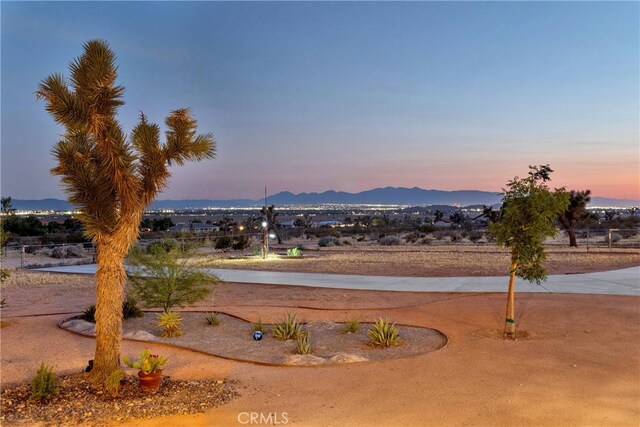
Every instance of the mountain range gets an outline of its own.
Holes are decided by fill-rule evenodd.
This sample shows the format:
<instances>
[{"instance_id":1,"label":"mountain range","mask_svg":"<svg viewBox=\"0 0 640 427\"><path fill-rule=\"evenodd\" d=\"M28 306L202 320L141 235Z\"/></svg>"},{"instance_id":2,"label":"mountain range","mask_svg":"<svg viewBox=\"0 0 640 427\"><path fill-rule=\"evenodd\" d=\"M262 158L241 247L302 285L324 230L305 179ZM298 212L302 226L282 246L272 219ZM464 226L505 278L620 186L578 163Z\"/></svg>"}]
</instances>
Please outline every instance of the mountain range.
<instances>
[{"instance_id":1,"label":"mountain range","mask_svg":"<svg viewBox=\"0 0 640 427\"><path fill-rule=\"evenodd\" d=\"M498 193L474 190L465 190L451 191L422 189L417 187L409 188L385 187L354 193L330 190L320 193L303 193L295 194L285 191L269 196L266 203L278 206L290 206L334 204L375 205L413 205L417 206L438 205L463 206L476 205L494 205L500 203L502 196ZM195 200L156 200L148 209L187 209L245 207L260 206L264 205L264 200L239 199L223 200L193 199ZM38 200L12 199L12 205L16 210L43 210L64 211L71 210L72 206L64 200L49 198ZM621 207L636 206L640 204L638 200L618 199L599 197L592 197L590 206L602 206Z\"/></svg>"}]
</instances>

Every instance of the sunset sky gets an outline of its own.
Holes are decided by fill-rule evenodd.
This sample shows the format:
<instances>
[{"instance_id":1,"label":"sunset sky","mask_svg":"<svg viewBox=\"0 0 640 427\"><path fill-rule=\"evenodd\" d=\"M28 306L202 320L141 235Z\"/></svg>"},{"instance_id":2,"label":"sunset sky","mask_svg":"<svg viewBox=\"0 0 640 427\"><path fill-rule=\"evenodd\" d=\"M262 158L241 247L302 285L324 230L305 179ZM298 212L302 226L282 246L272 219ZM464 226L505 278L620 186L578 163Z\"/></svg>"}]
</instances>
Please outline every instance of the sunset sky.
<instances>
[{"instance_id":1,"label":"sunset sky","mask_svg":"<svg viewBox=\"0 0 640 427\"><path fill-rule=\"evenodd\" d=\"M141 111L160 124L173 108L191 107L202 132L214 132L218 144L218 158L173 170L174 176L160 199L213 198L261 198L265 184L271 193L287 190L296 193L333 189L354 192L385 186L419 187L429 189L499 191L514 175L526 175L528 165L550 163L554 170L552 186L592 190L593 195L640 200L640 2L338 3L82 2L74 3L1 2L1 194L17 199L55 197L64 198L58 179L48 175L54 164L50 149L62 132L34 95L40 80L57 71L68 75L67 64L82 53L82 44L93 37L107 40L118 57L119 81L127 90L119 118L128 132Z\"/></svg>"}]
</instances>

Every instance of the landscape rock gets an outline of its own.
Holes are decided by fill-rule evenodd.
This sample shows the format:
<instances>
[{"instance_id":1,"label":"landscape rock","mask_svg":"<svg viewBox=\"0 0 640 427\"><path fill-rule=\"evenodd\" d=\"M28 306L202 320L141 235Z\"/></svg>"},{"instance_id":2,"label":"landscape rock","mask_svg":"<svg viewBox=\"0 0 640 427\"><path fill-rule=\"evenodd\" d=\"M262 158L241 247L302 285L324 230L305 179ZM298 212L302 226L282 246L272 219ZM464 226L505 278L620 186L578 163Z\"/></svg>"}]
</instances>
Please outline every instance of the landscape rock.
<instances>
[{"instance_id":1,"label":"landscape rock","mask_svg":"<svg viewBox=\"0 0 640 427\"><path fill-rule=\"evenodd\" d=\"M335 363L343 363L362 362L369 361L369 359L361 355L356 354L342 353L337 353L329 359L330 362Z\"/></svg>"},{"instance_id":2,"label":"landscape rock","mask_svg":"<svg viewBox=\"0 0 640 427\"><path fill-rule=\"evenodd\" d=\"M146 331L142 330L138 330L136 331L132 331L126 332L123 334L123 338L139 340L146 341L155 341L159 338L158 337Z\"/></svg>"},{"instance_id":3,"label":"landscape rock","mask_svg":"<svg viewBox=\"0 0 640 427\"><path fill-rule=\"evenodd\" d=\"M326 363L326 359L317 356L311 355L289 355L285 360L284 364L289 365L313 365L324 364Z\"/></svg>"},{"instance_id":4,"label":"landscape rock","mask_svg":"<svg viewBox=\"0 0 640 427\"><path fill-rule=\"evenodd\" d=\"M59 324L62 328L84 335L95 336L95 324L81 319L72 319Z\"/></svg>"}]
</instances>

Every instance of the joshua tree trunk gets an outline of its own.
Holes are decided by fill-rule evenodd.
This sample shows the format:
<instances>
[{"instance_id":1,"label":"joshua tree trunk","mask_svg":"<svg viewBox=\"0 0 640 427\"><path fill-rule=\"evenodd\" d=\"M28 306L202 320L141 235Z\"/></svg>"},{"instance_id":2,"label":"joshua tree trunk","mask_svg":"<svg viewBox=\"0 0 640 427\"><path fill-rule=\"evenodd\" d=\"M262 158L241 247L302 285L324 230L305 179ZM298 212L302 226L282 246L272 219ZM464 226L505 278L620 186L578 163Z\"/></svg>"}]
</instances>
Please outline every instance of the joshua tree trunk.
<instances>
[{"instance_id":1,"label":"joshua tree trunk","mask_svg":"<svg viewBox=\"0 0 640 427\"><path fill-rule=\"evenodd\" d=\"M575 247L579 246L577 244L575 230L572 228L568 228L567 231L567 233L569 237L570 243L570 247Z\"/></svg>"},{"instance_id":2,"label":"joshua tree trunk","mask_svg":"<svg viewBox=\"0 0 640 427\"><path fill-rule=\"evenodd\" d=\"M515 279L517 264L514 262L512 262L511 267L511 271L508 290L506 311L504 332L503 336L508 338L515 339L516 337L515 312L514 301L515 303Z\"/></svg>"},{"instance_id":3,"label":"joshua tree trunk","mask_svg":"<svg viewBox=\"0 0 640 427\"><path fill-rule=\"evenodd\" d=\"M111 239L106 239L97 243L97 262L98 266L96 274L97 287L96 294L96 310L95 314L96 326L96 346L94 368L91 373L92 379L97 382L101 382L114 371L120 368L120 347L122 332L122 305L125 282L126 278L124 266L124 254L116 248Z\"/></svg>"}]
</instances>

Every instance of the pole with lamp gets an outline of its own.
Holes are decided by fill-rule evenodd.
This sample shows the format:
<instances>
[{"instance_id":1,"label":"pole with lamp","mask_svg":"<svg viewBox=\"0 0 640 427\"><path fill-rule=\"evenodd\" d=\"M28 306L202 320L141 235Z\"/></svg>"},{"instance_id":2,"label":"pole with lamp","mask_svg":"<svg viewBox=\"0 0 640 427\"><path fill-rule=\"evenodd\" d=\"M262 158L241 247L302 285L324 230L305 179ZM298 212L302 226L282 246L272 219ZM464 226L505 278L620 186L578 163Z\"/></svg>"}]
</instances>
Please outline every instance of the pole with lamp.
<instances>
[{"instance_id":1,"label":"pole with lamp","mask_svg":"<svg viewBox=\"0 0 640 427\"><path fill-rule=\"evenodd\" d=\"M268 223L266 219L261 222L262 228L262 259L266 259L267 254L268 250L268 241L267 237L268 231Z\"/></svg>"}]
</instances>

